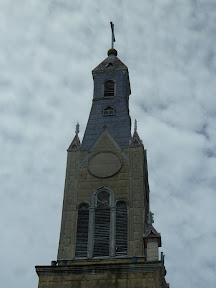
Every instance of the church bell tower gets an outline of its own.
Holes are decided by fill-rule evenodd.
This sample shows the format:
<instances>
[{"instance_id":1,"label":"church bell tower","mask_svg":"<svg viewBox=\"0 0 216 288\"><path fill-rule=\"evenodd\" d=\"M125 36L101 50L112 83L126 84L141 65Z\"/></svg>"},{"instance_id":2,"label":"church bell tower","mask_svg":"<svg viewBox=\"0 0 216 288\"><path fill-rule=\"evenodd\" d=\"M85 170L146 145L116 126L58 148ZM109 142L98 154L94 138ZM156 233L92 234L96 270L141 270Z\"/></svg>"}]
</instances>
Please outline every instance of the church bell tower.
<instances>
[{"instance_id":1,"label":"church bell tower","mask_svg":"<svg viewBox=\"0 0 216 288\"><path fill-rule=\"evenodd\" d=\"M108 52L108 57L103 61L92 71L94 86L93 101L82 143L79 138L79 125L77 124L74 138L68 149L67 165L66 174L61 227L57 260L51 262L51 266L36 266L36 271L39 277L39 288L105 287L162 288L170 287L165 280L166 271L164 265L164 257L162 252L159 258L159 247L161 247L161 237L153 225L153 215L150 211L149 204L149 192L147 158L143 143L138 134L136 120L131 136L131 120L129 112L129 97L131 93L129 74L127 66L121 62L117 56L117 51L113 48L114 38L114 26L111 21L112 37L112 48Z\"/></svg>"}]
</instances>

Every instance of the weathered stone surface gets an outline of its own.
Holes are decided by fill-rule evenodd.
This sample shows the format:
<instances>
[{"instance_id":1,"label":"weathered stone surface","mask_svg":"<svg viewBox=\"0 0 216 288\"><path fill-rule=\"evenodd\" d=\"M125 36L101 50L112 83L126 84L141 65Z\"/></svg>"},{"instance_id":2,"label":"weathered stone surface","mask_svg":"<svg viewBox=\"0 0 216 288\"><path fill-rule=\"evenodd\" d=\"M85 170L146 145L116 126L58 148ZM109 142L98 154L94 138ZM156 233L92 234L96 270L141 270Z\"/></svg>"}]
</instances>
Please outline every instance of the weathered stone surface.
<instances>
[{"instance_id":1,"label":"weathered stone surface","mask_svg":"<svg viewBox=\"0 0 216 288\"><path fill-rule=\"evenodd\" d=\"M142 288L144 287L149 288L161 288L162 280L160 276L163 269L163 264L160 262L156 262L152 264L148 263L143 266L143 264L136 263L132 265L126 263L118 267L118 264L112 265L110 261L110 265L97 265L97 269L95 269L94 265L89 267L88 270L84 268L83 264L76 264L78 273L73 272L73 266L51 267L45 266L39 267L41 266L36 267L37 271L39 275L39 288L56 288L75 287L79 288L100 287L109 288L114 287L119 288L123 287ZM89 270L90 267L93 268Z\"/></svg>"},{"instance_id":2,"label":"weathered stone surface","mask_svg":"<svg viewBox=\"0 0 216 288\"><path fill-rule=\"evenodd\" d=\"M158 243L156 239L149 239L147 243L147 248L151 249L154 248L158 248Z\"/></svg>"},{"instance_id":3,"label":"weathered stone surface","mask_svg":"<svg viewBox=\"0 0 216 288\"><path fill-rule=\"evenodd\" d=\"M141 238L142 240L142 234L139 232L134 232L134 239L140 241Z\"/></svg>"},{"instance_id":4,"label":"weathered stone surface","mask_svg":"<svg viewBox=\"0 0 216 288\"><path fill-rule=\"evenodd\" d=\"M133 199L135 201L141 201L141 195L137 193L135 194L134 192ZM137 192L137 191L136 190L136 192Z\"/></svg>"},{"instance_id":5,"label":"weathered stone surface","mask_svg":"<svg viewBox=\"0 0 216 288\"><path fill-rule=\"evenodd\" d=\"M106 178L112 176L117 173L120 169L122 164L121 161L121 160L117 155L110 151L103 151L97 153L91 157L88 163L88 168L90 173L94 176L102 178Z\"/></svg>"},{"instance_id":6,"label":"weathered stone surface","mask_svg":"<svg viewBox=\"0 0 216 288\"><path fill-rule=\"evenodd\" d=\"M68 232L62 233L60 235L60 243L67 234L67 237L71 237L70 244L75 250L76 232L76 228L77 210L74 211L75 215L69 216L73 209L76 209L80 202L88 202L91 206L93 192L103 186L109 187L115 192L115 199L127 199L129 206L133 207L134 210L129 209L128 212L129 226L128 243L134 240L134 235L142 235L144 232L144 215L147 203L145 203L145 198L144 175L139 176L137 173L137 166L143 166L142 160L144 151L142 147L130 149L126 148L123 149L117 145L107 133L104 133L103 135L94 146L91 154L86 154L86 152L78 152L68 153L68 159L73 161L73 166L70 162L70 172L68 176L66 175L65 195L68 195L64 202L63 209L66 213L63 222L67 221L66 227L62 222L62 230L67 229ZM87 164L91 156L103 152L105 150L109 151L108 155L116 155L121 160L122 166L118 173L108 178L101 179L89 173L87 166ZM142 248L143 242L142 237L135 236L136 240L139 241L139 245L128 245L128 255L143 255L144 252ZM62 257L60 250L57 258L61 259ZM78 167L82 163L78 171L73 167ZM71 219L71 224L66 220L67 219ZM129 157L129 163L126 157ZM110 162L113 161L111 156ZM99 158L99 162L103 160ZM75 255L74 250L72 255ZM130 160L132 156L133 160Z\"/></svg>"},{"instance_id":7,"label":"weathered stone surface","mask_svg":"<svg viewBox=\"0 0 216 288\"><path fill-rule=\"evenodd\" d=\"M158 242L153 240L156 240L154 239L149 239L149 241L147 243L147 261L158 261L159 257L159 255Z\"/></svg>"}]
</instances>

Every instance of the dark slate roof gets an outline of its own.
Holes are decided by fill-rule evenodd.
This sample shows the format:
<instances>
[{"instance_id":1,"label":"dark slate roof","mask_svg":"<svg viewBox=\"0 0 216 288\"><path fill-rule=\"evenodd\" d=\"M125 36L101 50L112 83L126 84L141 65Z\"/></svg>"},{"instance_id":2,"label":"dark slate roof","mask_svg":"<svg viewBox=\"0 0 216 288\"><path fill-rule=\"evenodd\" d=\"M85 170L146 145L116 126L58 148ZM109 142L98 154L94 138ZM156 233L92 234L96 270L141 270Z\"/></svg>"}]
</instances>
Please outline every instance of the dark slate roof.
<instances>
[{"instance_id":1,"label":"dark slate roof","mask_svg":"<svg viewBox=\"0 0 216 288\"><path fill-rule=\"evenodd\" d=\"M80 142L77 132L68 149L69 152L71 150L80 148Z\"/></svg>"},{"instance_id":2,"label":"dark slate roof","mask_svg":"<svg viewBox=\"0 0 216 288\"><path fill-rule=\"evenodd\" d=\"M129 113L128 98L131 92L130 87L129 74L127 68L116 56L111 54L103 61L92 71L94 80L94 90L93 101L86 129L84 135L82 143L82 148L87 149L91 147L102 133L105 124L109 132L115 140L120 146L128 146L131 139L131 121ZM115 83L115 97L104 97L103 93L104 81L107 79L114 79ZM107 116L103 113L104 109L108 106L112 106L115 110L115 114Z\"/></svg>"},{"instance_id":3,"label":"dark slate roof","mask_svg":"<svg viewBox=\"0 0 216 288\"><path fill-rule=\"evenodd\" d=\"M104 60L94 69L92 71L93 75L95 73L107 71L107 69L111 69L115 71L116 70L128 70L127 66L119 60L119 58L114 55L111 54Z\"/></svg>"},{"instance_id":4,"label":"dark slate roof","mask_svg":"<svg viewBox=\"0 0 216 288\"><path fill-rule=\"evenodd\" d=\"M123 99L115 97L111 99L103 99L93 102L89 118L83 139L82 144L82 148L86 149L91 147L102 133L105 125L110 133L117 143L121 146L128 146L131 138L131 122L130 117L128 112L128 108L126 99ZM102 113L103 108L107 106L107 105L111 105L115 108L116 112L114 116L103 116Z\"/></svg>"},{"instance_id":5,"label":"dark slate roof","mask_svg":"<svg viewBox=\"0 0 216 288\"><path fill-rule=\"evenodd\" d=\"M149 225L146 231L143 235L143 237L144 241L148 239L154 238L158 239L158 244L160 248L161 246L161 237L160 233L157 232L155 228L154 228L152 224L149 224Z\"/></svg>"}]
</instances>

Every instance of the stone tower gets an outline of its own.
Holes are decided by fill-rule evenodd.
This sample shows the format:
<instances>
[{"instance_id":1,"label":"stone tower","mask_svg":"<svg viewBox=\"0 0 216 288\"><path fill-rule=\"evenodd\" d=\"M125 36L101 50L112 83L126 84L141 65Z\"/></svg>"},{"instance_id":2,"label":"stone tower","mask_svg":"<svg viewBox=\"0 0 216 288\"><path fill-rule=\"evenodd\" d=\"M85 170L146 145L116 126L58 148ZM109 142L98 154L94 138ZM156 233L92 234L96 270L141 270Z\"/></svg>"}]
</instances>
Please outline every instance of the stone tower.
<instances>
[{"instance_id":1,"label":"stone tower","mask_svg":"<svg viewBox=\"0 0 216 288\"><path fill-rule=\"evenodd\" d=\"M131 136L131 121L129 113L129 96L131 92L128 68L117 57L117 51L113 48L108 51L108 57L97 66L92 72L94 84L94 89L92 105L82 144L78 138L79 126L77 125L75 136L68 149L67 165L61 228L57 261L52 261L51 266L36 266L36 271L39 277L39 288L58 288L111 287L162 288L169 287L165 280L164 254L159 258L159 248L161 244L161 236L153 226L153 215L149 209L149 195L148 174L146 152L137 131L137 123Z\"/></svg>"}]
</instances>

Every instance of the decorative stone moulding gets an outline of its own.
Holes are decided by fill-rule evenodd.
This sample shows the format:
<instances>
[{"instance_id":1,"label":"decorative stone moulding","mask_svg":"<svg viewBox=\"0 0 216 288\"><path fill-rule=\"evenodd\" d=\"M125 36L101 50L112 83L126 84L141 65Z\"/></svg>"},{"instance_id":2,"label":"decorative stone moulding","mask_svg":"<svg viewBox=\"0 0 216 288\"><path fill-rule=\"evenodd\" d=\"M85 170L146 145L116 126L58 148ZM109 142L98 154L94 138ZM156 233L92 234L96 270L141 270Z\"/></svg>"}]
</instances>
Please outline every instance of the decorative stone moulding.
<instances>
[{"instance_id":1,"label":"decorative stone moulding","mask_svg":"<svg viewBox=\"0 0 216 288\"><path fill-rule=\"evenodd\" d=\"M110 151L103 151L95 154L88 160L88 171L94 176L100 178L107 178L112 176L118 173L121 168L122 164L122 162L118 155Z\"/></svg>"}]
</instances>

